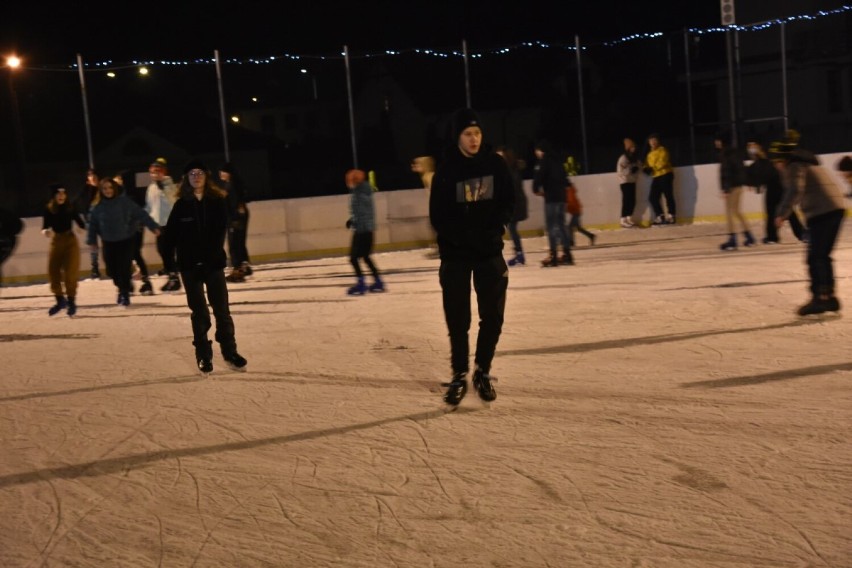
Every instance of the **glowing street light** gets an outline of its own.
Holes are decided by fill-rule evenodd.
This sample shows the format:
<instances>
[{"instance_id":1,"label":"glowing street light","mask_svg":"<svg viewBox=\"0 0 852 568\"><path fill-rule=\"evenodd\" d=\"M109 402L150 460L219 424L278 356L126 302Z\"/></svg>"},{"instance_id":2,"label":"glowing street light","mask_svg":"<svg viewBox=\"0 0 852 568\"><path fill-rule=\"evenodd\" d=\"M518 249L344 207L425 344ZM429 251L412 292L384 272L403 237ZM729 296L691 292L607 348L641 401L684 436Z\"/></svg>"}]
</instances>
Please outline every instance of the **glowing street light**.
<instances>
[{"instance_id":1,"label":"glowing street light","mask_svg":"<svg viewBox=\"0 0 852 568\"><path fill-rule=\"evenodd\" d=\"M6 59L7 66L13 69L19 68L22 62L20 58L14 55L9 55Z\"/></svg>"},{"instance_id":2,"label":"glowing street light","mask_svg":"<svg viewBox=\"0 0 852 568\"><path fill-rule=\"evenodd\" d=\"M313 98L315 102L318 99L317 84L315 75L309 73L307 69L303 68L299 71L303 74L309 74L311 78L313 91Z\"/></svg>"}]
</instances>

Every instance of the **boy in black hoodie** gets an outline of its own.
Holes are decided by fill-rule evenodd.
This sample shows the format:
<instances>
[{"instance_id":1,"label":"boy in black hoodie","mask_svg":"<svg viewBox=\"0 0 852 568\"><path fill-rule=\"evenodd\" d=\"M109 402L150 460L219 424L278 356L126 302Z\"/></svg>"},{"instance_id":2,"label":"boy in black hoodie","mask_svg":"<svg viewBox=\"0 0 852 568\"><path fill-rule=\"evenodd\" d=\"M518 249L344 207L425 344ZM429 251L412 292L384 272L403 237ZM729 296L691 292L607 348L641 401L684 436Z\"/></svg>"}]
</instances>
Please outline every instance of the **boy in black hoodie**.
<instances>
[{"instance_id":1,"label":"boy in black hoodie","mask_svg":"<svg viewBox=\"0 0 852 568\"><path fill-rule=\"evenodd\" d=\"M215 339L220 345L222 355L227 364L234 370L244 370L248 361L237 352L234 324L230 313L228 291L224 273L226 258L224 246L229 219L225 192L211 183L209 171L202 161L192 160L184 167L184 177L180 183L178 197L169 216L163 244L165 253L172 256L177 249L177 262L191 314L192 330L198 368L204 374L212 372L212 345L207 334L212 324L207 305L209 300L216 322Z\"/></svg>"},{"instance_id":2,"label":"boy in black hoodie","mask_svg":"<svg viewBox=\"0 0 852 568\"><path fill-rule=\"evenodd\" d=\"M489 372L502 328L508 282L508 269L502 254L505 225L510 221L514 206L514 195L511 177L504 160L490 149L482 147L481 121L473 110L465 108L457 110L451 121L452 146L433 177L430 195L430 221L435 230L441 263L439 273L445 318L449 332L451 352L452 379L443 398L449 405L458 405L467 391L466 377L469 370L469 351L468 334L471 322L471 277L475 289L480 320L475 355L474 385L483 401L493 401L496 395Z\"/></svg>"}]
</instances>

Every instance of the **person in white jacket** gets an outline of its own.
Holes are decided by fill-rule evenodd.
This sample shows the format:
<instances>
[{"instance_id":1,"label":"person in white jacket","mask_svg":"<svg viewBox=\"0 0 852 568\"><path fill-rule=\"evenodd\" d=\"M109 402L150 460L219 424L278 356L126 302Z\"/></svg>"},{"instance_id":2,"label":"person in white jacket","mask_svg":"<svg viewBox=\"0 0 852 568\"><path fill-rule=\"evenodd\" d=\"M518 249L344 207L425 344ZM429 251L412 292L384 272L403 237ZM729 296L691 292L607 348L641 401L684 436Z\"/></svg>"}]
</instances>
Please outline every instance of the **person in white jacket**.
<instances>
[{"instance_id":1,"label":"person in white jacket","mask_svg":"<svg viewBox=\"0 0 852 568\"><path fill-rule=\"evenodd\" d=\"M620 185L620 190L622 195L621 204L621 208L620 223L622 227L629 228L633 227L635 224L632 217L635 209L636 201L636 184L642 163L636 152L636 146L634 141L630 138L625 138L623 142L624 146L624 152L617 161L616 172Z\"/></svg>"},{"instance_id":2,"label":"person in white jacket","mask_svg":"<svg viewBox=\"0 0 852 568\"><path fill-rule=\"evenodd\" d=\"M151 182L146 189L145 210L161 227L165 227L173 207L178 197L178 188L168 174L167 163L164 158L159 157L149 165L149 171ZM178 275L177 264L174 254L169 254L164 247L164 231L156 238L157 249L163 263L163 271L168 275L168 279L162 288L162 292L173 292L181 289L181 283Z\"/></svg>"}]
</instances>

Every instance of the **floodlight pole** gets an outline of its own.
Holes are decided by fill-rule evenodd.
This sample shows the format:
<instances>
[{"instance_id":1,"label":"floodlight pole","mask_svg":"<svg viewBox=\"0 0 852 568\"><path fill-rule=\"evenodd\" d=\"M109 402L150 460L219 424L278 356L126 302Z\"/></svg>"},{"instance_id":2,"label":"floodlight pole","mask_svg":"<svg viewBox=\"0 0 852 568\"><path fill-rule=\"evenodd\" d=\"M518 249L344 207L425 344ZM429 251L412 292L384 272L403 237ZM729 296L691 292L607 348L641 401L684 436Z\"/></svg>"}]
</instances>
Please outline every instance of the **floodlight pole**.
<instances>
[{"instance_id":1,"label":"floodlight pole","mask_svg":"<svg viewBox=\"0 0 852 568\"><path fill-rule=\"evenodd\" d=\"M79 77L81 87L82 103L87 141L88 159L88 164L90 169L94 169L95 165L94 163L92 139L88 107L87 98L87 92L84 74L84 69L81 54L77 54L77 61Z\"/></svg>"},{"instance_id":2,"label":"floodlight pole","mask_svg":"<svg viewBox=\"0 0 852 568\"><path fill-rule=\"evenodd\" d=\"M692 164L696 164L696 155L695 132L694 116L692 95L690 57L689 40L689 31L685 27L684 33L685 68L686 74L688 117L689 126Z\"/></svg>"},{"instance_id":3,"label":"floodlight pole","mask_svg":"<svg viewBox=\"0 0 852 568\"><path fill-rule=\"evenodd\" d=\"M583 150L583 156L584 172L589 173L586 132L585 112L584 105L584 94L582 72L581 49L579 35L575 35L575 46L577 65L579 98L582 142Z\"/></svg>"},{"instance_id":4,"label":"floodlight pole","mask_svg":"<svg viewBox=\"0 0 852 568\"><path fill-rule=\"evenodd\" d=\"M345 64L349 112L350 127L353 162L353 168L358 169L358 164L354 112L353 96L352 92L348 46L344 45L343 49Z\"/></svg>"},{"instance_id":5,"label":"floodlight pole","mask_svg":"<svg viewBox=\"0 0 852 568\"><path fill-rule=\"evenodd\" d=\"M463 38L462 42L463 54L464 66L465 80L466 102L466 108L472 108L472 102L470 85L469 68L469 56L468 52L467 43Z\"/></svg>"},{"instance_id":6,"label":"floodlight pole","mask_svg":"<svg viewBox=\"0 0 852 568\"><path fill-rule=\"evenodd\" d=\"M223 136L225 161L230 161L229 143L228 139L224 97L221 68L219 54L219 50L214 50L214 59L215 63L218 87L219 100L221 120Z\"/></svg>"}]
</instances>

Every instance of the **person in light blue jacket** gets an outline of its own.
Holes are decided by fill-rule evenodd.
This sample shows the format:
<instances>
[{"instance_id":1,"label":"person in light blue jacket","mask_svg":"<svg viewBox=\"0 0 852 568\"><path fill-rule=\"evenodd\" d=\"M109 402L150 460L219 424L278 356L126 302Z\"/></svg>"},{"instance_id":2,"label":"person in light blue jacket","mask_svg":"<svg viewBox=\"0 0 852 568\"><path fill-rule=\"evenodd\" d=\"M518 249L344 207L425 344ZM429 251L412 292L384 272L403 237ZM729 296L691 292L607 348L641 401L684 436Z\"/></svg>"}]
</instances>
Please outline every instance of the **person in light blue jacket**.
<instances>
[{"instance_id":1,"label":"person in light blue jacket","mask_svg":"<svg viewBox=\"0 0 852 568\"><path fill-rule=\"evenodd\" d=\"M120 191L118 184L112 179L104 178L99 181L100 200L90 213L86 243L93 249L97 247L97 238L101 239L103 249L102 254L109 274L118 290L117 304L126 307L130 305L129 297L132 289L131 278L131 268L136 233L140 224L146 227L159 237L160 227L141 207Z\"/></svg>"}]
</instances>

